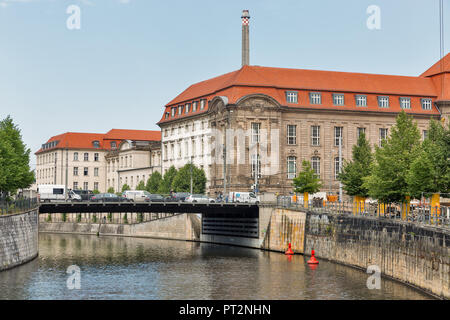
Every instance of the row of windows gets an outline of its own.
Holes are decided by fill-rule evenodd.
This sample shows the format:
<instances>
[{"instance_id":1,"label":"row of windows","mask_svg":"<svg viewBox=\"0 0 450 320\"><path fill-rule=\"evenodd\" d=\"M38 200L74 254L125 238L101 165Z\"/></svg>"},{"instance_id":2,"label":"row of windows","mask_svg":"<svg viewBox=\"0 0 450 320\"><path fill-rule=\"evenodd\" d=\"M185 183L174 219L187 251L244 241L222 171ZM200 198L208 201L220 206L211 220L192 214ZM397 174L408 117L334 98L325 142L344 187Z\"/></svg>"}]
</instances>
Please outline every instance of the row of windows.
<instances>
[{"instance_id":1,"label":"row of windows","mask_svg":"<svg viewBox=\"0 0 450 320\"><path fill-rule=\"evenodd\" d=\"M84 167L83 170L83 176L88 176L89 174L89 169L88 167ZM73 170L73 174L74 176L78 176L79 172L78 167L74 167ZM99 168L94 168L94 176L99 176Z\"/></svg>"},{"instance_id":2,"label":"row of windows","mask_svg":"<svg viewBox=\"0 0 450 320\"><path fill-rule=\"evenodd\" d=\"M290 156L288 157L287 158L287 177L288 179L292 179L296 177L297 175L297 157L295 156ZM321 161L320 157L315 156L311 158L311 164L312 168L316 174L320 176L320 167ZM341 171L342 166L343 162L343 161L342 157L340 162L339 157L335 157L334 160L334 179L337 180L338 176L338 175Z\"/></svg>"},{"instance_id":3,"label":"row of windows","mask_svg":"<svg viewBox=\"0 0 450 320\"><path fill-rule=\"evenodd\" d=\"M74 152L73 155L73 161L79 161L79 156L78 152ZM87 152L83 154L83 160L85 161L89 161L89 152L88 154ZM94 153L94 161L99 161L99 153Z\"/></svg>"},{"instance_id":4,"label":"row of windows","mask_svg":"<svg viewBox=\"0 0 450 320\"><path fill-rule=\"evenodd\" d=\"M199 110L203 110L206 104L206 99L202 99L199 101L195 101L191 103L188 103L184 105L180 105L176 107L172 107L170 112L166 112L165 115L165 119L169 118L170 114L173 118L174 117L178 114L179 115L192 113L197 111L199 105Z\"/></svg>"},{"instance_id":5,"label":"row of windows","mask_svg":"<svg viewBox=\"0 0 450 320\"><path fill-rule=\"evenodd\" d=\"M89 183L87 182L83 182L83 190L89 190ZM93 185L93 190L99 190L99 184L98 182L94 182ZM79 188L79 183L77 182L73 182L73 188L74 190L78 190Z\"/></svg>"},{"instance_id":6,"label":"row of windows","mask_svg":"<svg viewBox=\"0 0 450 320\"><path fill-rule=\"evenodd\" d=\"M318 92L309 92L309 103L313 105L318 105L322 104L322 93ZM345 98L344 94L334 93L332 95L333 101L334 106L345 106ZM298 92L294 91L286 91L286 97L287 103L295 104L299 103L298 98ZM367 107L367 95L356 94L355 97L355 102L356 106L361 107ZM389 104L390 98L389 96L377 96L378 106L381 108L389 108L390 102ZM411 97L400 97L399 102L402 109L411 109ZM421 98L421 105L423 110L432 110L432 99L428 98Z\"/></svg>"},{"instance_id":7,"label":"row of windows","mask_svg":"<svg viewBox=\"0 0 450 320\"><path fill-rule=\"evenodd\" d=\"M184 149L185 157L194 156L196 156L198 151L200 156L203 156L205 148L204 141L202 137L199 142L200 146L200 150L198 150L197 149L197 143L196 139L192 138L190 142L186 141L184 143ZM178 150L177 158L180 159L182 158L182 143L178 141L177 146L177 152ZM170 147L170 153L171 159L175 159L175 144L171 142ZM168 160L169 151L168 146L168 144L164 144L164 160ZM189 145L191 146L190 151L191 151L189 154Z\"/></svg>"},{"instance_id":8,"label":"row of windows","mask_svg":"<svg viewBox=\"0 0 450 320\"><path fill-rule=\"evenodd\" d=\"M181 134L183 133L182 129L183 127L182 125L181 125L176 128L175 127L164 129L162 129L163 135L165 137L167 137L169 134L174 135L176 131L177 134ZM194 122L193 121L192 125L188 123L187 122L184 126L184 131L186 133L188 133L191 128L192 133L193 132L195 132L198 127L198 124ZM208 128L208 122L206 121L201 121L200 126L201 124L201 129L203 130L206 128Z\"/></svg>"},{"instance_id":9,"label":"row of windows","mask_svg":"<svg viewBox=\"0 0 450 320\"><path fill-rule=\"evenodd\" d=\"M287 125L287 145L297 145L297 125ZM316 125L312 125L310 130L311 136L311 146L320 146L320 126ZM334 146L339 146L340 142L343 143L343 127L334 127ZM387 137L388 129L384 128L379 128L380 138L380 147L381 145L381 141ZM365 132L366 128L362 127L357 127L357 137L359 138L360 134Z\"/></svg>"}]
</instances>

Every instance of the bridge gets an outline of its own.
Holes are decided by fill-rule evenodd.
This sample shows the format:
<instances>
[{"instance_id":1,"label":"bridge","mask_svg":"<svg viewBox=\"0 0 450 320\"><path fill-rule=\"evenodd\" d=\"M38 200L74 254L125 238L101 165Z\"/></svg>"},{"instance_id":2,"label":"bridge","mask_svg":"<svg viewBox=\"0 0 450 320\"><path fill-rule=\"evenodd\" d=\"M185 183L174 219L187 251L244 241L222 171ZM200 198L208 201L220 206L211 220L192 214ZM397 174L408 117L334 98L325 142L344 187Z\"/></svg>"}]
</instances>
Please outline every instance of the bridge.
<instances>
[{"instance_id":1,"label":"bridge","mask_svg":"<svg viewBox=\"0 0 450 320\"><path fill-rule=\"evenodd\" d=\"M42 203L39 207L39 214L88 214L90 215L98 213L140 213L145 214L150 213L149 219L141 222L146 222L167 217L167 214L171 215L180 214L201 214L201 231L202 235L211 235L230 236L252 238L258 238L259 222L259 206L255 204L243 203L198 203L176 202L80 202L53 202L51 203Z\"/></svg>"}]
</instances>

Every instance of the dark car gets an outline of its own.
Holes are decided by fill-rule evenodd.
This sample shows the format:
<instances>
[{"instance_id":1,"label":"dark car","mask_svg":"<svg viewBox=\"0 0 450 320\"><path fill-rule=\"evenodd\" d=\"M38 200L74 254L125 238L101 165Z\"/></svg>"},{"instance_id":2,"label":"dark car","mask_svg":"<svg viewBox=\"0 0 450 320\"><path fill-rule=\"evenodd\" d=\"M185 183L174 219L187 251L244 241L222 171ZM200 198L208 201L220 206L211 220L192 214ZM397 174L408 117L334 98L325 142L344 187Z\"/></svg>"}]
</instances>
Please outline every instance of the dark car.
<instances>
[{"instance_id":1,"label":"dark car","mask_svg":"<svg viewBox=\"0 0 450 320\"><path fill-rule=\"evenodd\" d=\"M190 195L190 193L184 192L177 192L179 193L174 193L171 195L165 198L165 201L168 202L184 202L186 198Z\"/></svg>"},{"instance_id":2,"label":"dark car","mask_svg":"<svg viewBox=\"0 0 450 320\"><path fill-rule=\"evenodd\" d=\"M94 194L92 191L88 190L73 190L73 192L79 195L80 195L82 201L89 201Z\"/></svg>"},{"instance_id":3,"label":"dark car","mask_svg":"<svg viewBox=\"0 0 450 320\"><path fill-rule=\"evenodd\" d=\"M112 193L99 193L101 194L97 194L91 197L90 201L95 202L129 202L129 199L126 198Z\"/></svg>"},{"instance_id":4,"label":"dark car","mask_svg":"<svg viewBox=\"0 0 450 320\"><path fill-rule=\"evenodd\" d=\"M162 195L156 194L147 194L145 200L147 202L164 202L164 197Z\"/></svg>"}]
</instances>

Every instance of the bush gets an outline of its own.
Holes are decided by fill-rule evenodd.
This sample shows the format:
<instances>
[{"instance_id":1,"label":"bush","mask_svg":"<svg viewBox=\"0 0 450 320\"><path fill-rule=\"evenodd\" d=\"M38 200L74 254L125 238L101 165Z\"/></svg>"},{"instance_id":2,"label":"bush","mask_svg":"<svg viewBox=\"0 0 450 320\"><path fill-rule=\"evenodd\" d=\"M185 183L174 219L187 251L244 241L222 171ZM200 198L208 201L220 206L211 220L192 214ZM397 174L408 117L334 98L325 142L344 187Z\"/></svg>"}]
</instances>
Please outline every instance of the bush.
<instances>
[{"instance_id":1,"label":"bush","mask_svg":"<svg viewBox=\"0 0 450 320\"><path fill-rule=\"evenodd\" d=\"M115 191L113 187L109 187L111 188L108 188L107 193L115 193Z\"/></svg>"}]
</instances>

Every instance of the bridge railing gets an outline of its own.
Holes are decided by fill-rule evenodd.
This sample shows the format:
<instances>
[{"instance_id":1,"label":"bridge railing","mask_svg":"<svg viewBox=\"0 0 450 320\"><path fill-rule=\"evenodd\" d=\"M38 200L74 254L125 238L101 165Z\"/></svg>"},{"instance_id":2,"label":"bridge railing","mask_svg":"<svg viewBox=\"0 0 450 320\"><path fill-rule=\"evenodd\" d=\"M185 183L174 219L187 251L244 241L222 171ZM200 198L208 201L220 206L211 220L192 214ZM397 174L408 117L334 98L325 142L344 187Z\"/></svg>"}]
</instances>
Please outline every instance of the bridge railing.
<instances>
[{"instance_id":1,"label":"bridge railing","mask_svg":"<svg viewBox=\"0 0 450 320\"><path fill-rule=\"evenodd\" d=\"M0 215L17 214L29 211L38 207L39 204L37 198L24 198L10 199L0 198Z\"/></svg>"},{"instance_id":2,"label":"bridge railing","mask_svg":"<svg viewBox=\"0 0 450 320\"><path fill-rule=\"evenodd\" d=\"M325 201L321 199L315 199L308 201L307 206L301 198L294 202L291 197L285 196L277 196L277 206L284 208L302 209L318 213L347 214L347 215L371 217L383 219L390 219L413 222L415 223L445 227L450 229L450 207L446 206L439 206L433 207L429 205L416 206L399 203L380 204L376 203L369 204L364 202L353 202Z\"/></svg>"}]
</instances>

